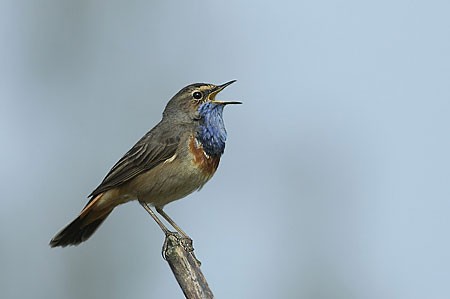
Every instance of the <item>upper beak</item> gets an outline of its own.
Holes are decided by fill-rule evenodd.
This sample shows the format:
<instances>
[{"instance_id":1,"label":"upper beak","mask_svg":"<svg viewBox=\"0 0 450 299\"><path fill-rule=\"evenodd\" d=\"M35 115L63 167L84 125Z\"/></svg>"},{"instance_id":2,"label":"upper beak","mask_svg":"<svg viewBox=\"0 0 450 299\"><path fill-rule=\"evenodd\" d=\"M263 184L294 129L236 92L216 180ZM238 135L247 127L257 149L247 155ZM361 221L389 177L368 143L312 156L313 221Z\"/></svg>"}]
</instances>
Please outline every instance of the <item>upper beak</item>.
<instances>
[{"instance_id":1,"label":"upper beak","mask_svg":"<svg viewBox=\"0 0 450 299\"><path fill-rule=\"evenodd\" d=\"M237 81L235 80L233 80L218 86L210 93L209 98L211 102L224 105L231 104L242 104L242 102L236 101L219 101L215 100L215 97L217 94L228 86Z\"/></svg>"}]
</instances>

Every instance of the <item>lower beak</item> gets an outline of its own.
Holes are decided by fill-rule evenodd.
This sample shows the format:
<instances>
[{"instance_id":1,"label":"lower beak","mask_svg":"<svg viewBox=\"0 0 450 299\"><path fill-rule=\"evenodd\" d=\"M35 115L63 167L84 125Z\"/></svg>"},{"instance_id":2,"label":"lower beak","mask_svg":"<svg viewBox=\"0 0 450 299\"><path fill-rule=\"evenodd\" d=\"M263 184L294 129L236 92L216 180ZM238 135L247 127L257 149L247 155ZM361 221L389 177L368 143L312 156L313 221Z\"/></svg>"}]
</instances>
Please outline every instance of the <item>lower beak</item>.
<instances>
[{"instance_id":1,"label":"lower beak","mask_svg":"<svg viewBox=\"0 0 450 299\"><path fill-rule=\"evenodd\" d=\"M213 101L214 103L223 105L234 104L242 104L242 102L236 101Z\"/></svg>"}]
</instances>

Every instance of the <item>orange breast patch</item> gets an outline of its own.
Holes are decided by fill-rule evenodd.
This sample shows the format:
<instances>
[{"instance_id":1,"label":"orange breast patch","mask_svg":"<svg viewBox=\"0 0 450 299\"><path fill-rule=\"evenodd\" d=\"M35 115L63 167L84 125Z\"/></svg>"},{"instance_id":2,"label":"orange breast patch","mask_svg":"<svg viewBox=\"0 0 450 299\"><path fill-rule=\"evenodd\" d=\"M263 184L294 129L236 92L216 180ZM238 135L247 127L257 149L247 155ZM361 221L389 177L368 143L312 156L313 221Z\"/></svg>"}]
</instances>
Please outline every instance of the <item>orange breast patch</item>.
<instances>
[{"instance_id":1,"label":"orange breast patch","mask_svg":"<svg viewBox=\"0 0 450 299\"><path fill-rule=\"evenodd\" d=\"M194 159L194 164L198 167L208 176L212 176L216 170L219 164L220 157L212 157L207 155L203 149L203 147L199 141L197 141L195 137L191 137L189 144L190 151L193 155Z\"/></svg>"}]
</instances>

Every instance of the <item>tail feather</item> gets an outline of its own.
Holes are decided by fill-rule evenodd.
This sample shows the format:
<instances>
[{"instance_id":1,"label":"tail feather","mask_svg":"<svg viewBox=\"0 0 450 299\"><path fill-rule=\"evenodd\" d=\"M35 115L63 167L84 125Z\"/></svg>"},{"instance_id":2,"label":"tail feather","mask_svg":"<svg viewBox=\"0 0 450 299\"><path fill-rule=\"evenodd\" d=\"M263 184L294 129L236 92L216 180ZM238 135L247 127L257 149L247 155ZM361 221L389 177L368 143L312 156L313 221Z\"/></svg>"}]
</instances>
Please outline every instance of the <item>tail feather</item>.
<instances>
[{"instance_id":1,"label":"tail feather","mask_svg":"<svg viewBox=\"0 0 450 299\"><path fill-rule=\"evenodd\" d=\"M112 211L114 207L114 201L108 200L108 193L101 193L92 198L79 214L79 216L64 228L51 240L49 246L54 247L58 246L65 247L70 245L75 246L88 239L98 228Z\"/></svg>"},{"instance_id":2,"label":"tail feather","mask_svg":"<svg viewBox=\"0 0 450 299\"><path fill-rule=\"evenodd\" d=\"M112 209L104 213L103 212L101 216L97 216L93 221L93 217L89 217L90 212L84 215L82 214L79 216L64 228L51 240L49 245L52 247L56 247L58 246L65 247L70 245L75 246L88 239L97 229L103 222L112 211Z\"/></svg>"}]
</instances>

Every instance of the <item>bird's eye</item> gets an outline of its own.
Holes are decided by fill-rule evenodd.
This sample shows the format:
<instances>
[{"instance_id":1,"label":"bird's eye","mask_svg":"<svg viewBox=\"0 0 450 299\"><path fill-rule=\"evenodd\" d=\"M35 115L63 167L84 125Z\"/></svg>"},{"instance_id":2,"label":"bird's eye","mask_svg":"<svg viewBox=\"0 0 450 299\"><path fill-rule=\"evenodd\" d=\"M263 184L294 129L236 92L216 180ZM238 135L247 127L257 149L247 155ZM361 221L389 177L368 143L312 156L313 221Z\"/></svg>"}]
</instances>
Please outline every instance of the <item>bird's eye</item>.
<instances>
[{"instance_id":1,"label":"bird's eye","mask_svg":"<svg viewBox=\"0 0 450 299\"><path fill-rule=\"evenodd\" d=\"M201 99L203 96L201 92L197 91L193 93L193 98L197 100Z\"/></svg>"}]
</instances>

